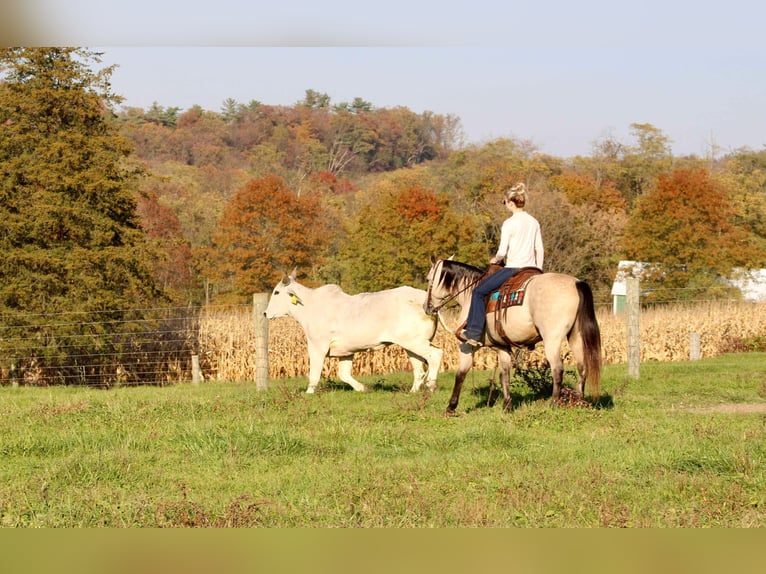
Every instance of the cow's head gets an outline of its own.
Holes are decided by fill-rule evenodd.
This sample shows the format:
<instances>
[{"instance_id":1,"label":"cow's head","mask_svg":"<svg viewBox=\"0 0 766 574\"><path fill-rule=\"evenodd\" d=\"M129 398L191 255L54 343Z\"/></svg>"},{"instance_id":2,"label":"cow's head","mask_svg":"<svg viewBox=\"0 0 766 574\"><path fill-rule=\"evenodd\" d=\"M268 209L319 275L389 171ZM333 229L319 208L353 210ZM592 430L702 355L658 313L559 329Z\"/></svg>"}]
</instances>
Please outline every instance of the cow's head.
<instances>
[{"instance_id":1,"label":"cow's head","mask_svg":"<svg viewBox=\"0 0 766 574\"><path fill-rule=\"evenodd\" d=\"M265 316L269 319L282 316L292 316L295 308L304 304L296 292L296 287L302 287L296 282L297 267L290 274L283 277L275 287L271 295L269 302L265 311Z\"/></svg>"}]
</instances>

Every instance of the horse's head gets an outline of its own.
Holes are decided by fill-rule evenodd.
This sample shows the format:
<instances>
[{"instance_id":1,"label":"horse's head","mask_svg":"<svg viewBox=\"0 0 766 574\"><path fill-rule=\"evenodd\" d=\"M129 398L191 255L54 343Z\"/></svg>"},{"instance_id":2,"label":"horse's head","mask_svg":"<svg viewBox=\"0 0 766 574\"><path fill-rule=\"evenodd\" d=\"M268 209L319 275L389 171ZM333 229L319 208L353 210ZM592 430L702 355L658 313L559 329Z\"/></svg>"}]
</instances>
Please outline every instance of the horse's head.
<instances>
[{"instance_id":1,"label":"horse's head","mask_svg":"<svg viewBox=\"0 0 766 574\"><path fill-rule=\"evenodd\" d=\"M427 275L428 285L427 296L424 305L425 312L430 315L437 313L445 305L461 296L469 296L475 285L484 274L483 270L465 263L454 261L451 257L447 259L438 259L431 258L432 266Z\"/></svg>"},{"instance_id":2,"label":"horse's head","mask_svg":"<svg viewBox=\"0 0 766 574\"><path fill-rule=\"evenodd\" d=\"M443 260L436 259L432 254L431 259L431 267L426 277L428 283L426 299L424 303L424 312L428 315L435 315L438 311L440 307L434 303L434 284L439 282L437 278L439 276Z\"/></svg>"}]
</instances>

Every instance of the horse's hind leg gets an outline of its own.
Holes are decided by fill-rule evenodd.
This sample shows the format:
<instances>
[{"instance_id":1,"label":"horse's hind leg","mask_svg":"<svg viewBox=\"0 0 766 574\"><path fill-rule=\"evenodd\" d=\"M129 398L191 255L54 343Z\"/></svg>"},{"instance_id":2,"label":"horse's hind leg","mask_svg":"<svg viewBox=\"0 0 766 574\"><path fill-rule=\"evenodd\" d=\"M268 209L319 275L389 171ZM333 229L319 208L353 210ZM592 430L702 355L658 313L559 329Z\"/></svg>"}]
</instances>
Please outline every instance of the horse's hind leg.
<instances>
[{"instance_id":1,"label":"horse's hind leg","mask_svg":"<svg viewBox=\"0 0 766 574\"><path fill-rule=\"evenodd\" d=\"M574 330L568 340L569 347L575 360L577 369L579 375L577 392L580 399L584 398L586 379L588 374L585 369L583 343L578 331Z\"/></svg>"},{"instance_id":2,"label":"horse's hind leg","mask_svg":"<svg viewBox=\"0 0 766 574\"><path fill-rule=\"evenodd\" d=\"M503 350L498 350L497 356L503 395L504 399L503 406L503 411L506 412L510 410L511 404L511 398L509 390L511 362L511 355L507 352Z\"/></svg>"},{"instance_id":3,"label":"horse's hind leg","mask_svg":"<svg viewBox=\"0 0 766 574\"><path fill-rule=\"evenodd\" d=\"M561 356L561 340L555 342L544 341L546 358L550 366L553 382L552 406L556 406L560 398L563 379L563 362Z\"/></svg>"}]
</instances>

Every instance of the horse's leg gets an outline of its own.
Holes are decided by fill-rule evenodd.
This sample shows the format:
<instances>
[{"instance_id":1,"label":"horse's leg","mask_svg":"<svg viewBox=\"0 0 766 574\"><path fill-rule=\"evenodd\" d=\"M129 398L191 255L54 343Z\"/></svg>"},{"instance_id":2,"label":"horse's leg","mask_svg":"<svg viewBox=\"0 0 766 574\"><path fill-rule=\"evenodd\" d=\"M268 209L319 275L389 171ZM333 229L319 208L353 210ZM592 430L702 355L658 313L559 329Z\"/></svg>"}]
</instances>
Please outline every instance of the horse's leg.
<instances>
[{"instance_id":1,"label":"horse's leg","mask_svg":"<svg viewBox=\"0 0 766 574\"><path fill-rule=\"evenodd\" d=\"M352 376L353 355L343 357L339 357L338 370L338 375L341 380L342 381L350 385L356 391L367 391L366 387Z\"/></svg>"},{"instance_id":2,"label":"horse's leg","mask_svg":"<svg viewBox=\"0 0 766 574\"><path fill-rule=\"evenodd\" d=\"M405 350L407 354L413 370L413 384L411 388L411 392L417 392L425 381L426 372L425 369L425 362L408 350Z\"/></svg>"},{"instance_id":3,"label":"horse's leg","mask_svg":"<svg viewBox=\"0 0 766 574\"><path fill-rule=\"evenodd\" d=\"M453 416L457 407L462 386L467 373L473 365L473 354L474 348L466 343L461 343L459 347L459 352L458 365L452 394L445 412L446 416Z\"/></svg>"},{"instance_id":4,"label":"horse's leg","mask_svg":"<svg viewBox=\"0 0 766 574\"><path fill-rule=\"evenodd\" d=\"M511 362L511 355L506 351L502 350L498 350L497 354L499 369L500 367L500 377L504 399L503 406L503 411L506 412L510 410L511 402L511 398L509 389Z\"/></svg>"},{"instance_id":5,"label":"horse's leg","mask_svg":"<svg viewBox=\"0 0 766 574\"><path fill-rule=\"evenodd\" d=\"M544 340L546 358L550 366L553 380L553 385L552 406L555 407L560 398L562 381L563 381L563 361L561 357L561 338L552 341L548 340Z\"/></svg>"},{"instance_id":6,"label":"horse's leg","mask_svg":"<svg viewBox=\"0 0 766 574\"><path fill-rule=\"evenodd\" d=\"M568 340L569 346L576 363L577 370L579 375L577 392L579 400L580 399L584 398L586 378L588 374L585 368L583 342L578 330L574 329Z\"/></svg>"}]
</instances>

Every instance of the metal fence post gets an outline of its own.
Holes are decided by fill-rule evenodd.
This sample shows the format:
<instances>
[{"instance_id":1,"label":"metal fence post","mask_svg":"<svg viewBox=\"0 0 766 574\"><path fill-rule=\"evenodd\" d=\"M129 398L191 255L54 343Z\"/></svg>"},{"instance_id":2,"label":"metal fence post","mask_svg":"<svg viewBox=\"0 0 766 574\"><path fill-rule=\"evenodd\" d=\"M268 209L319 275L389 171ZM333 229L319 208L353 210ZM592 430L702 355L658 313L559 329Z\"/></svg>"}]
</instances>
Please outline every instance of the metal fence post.
<instances>
[{"instance_id":1,"label":"metal fence post","mask_svg":"<svg viewBox=\"0 0 766 574\"><path fill-rule=\"evenodd\" d=\"M269 293L257 293L253 295L253 318L255 338L256 362L256 388L259 390L264 390L268 388L269 373L268 366L268 349L269 327L268 320L265 315L265 311L268 304L269 297Z\"/></svg>"}]
</instances>

